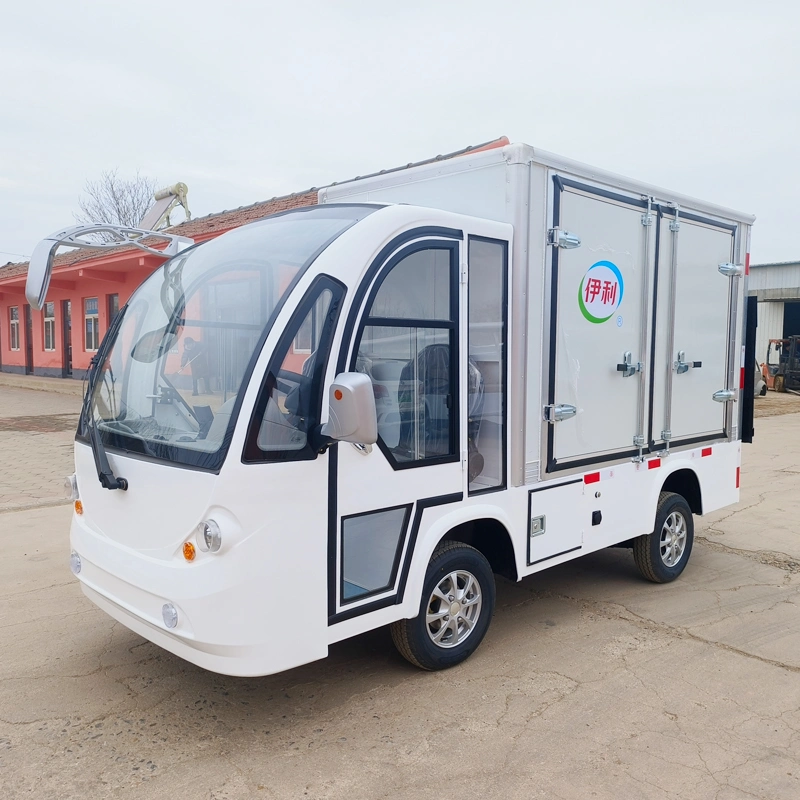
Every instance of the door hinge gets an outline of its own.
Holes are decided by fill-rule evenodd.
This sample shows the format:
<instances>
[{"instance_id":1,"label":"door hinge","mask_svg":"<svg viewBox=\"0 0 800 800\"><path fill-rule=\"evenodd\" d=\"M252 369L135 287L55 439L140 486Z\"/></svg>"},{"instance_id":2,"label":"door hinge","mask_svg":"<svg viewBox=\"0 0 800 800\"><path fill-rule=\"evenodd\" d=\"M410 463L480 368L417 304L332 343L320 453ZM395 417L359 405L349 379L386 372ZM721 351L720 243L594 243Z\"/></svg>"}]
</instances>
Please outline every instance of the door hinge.
<instances>
[{"instance_id":1,"label":"door hinge","mask_svg":"<svg viewBox=\"0 0 800 800\"><path fill-rule=\"evenodd\" d=\"M566 404L548 405L544 407L544 420L552 424L573 417L577 414L577 407Z\"/></svg>"},{"instance_id":2,"label":"door hinge","mask_svg":"<svg viewBox=\"0 0 800 800\"><path fill-rule=\"evenodd\" d=\"M549 245L565 249L573 249L581 247L581 240L578 235L556 227L548 230L548 243Z\"/></svg>"},{"instance_id":3,"label":"door hinge","mask_svg":"<svg viewBox=\"0 0 800 800\"><path fill-rule=\"evenodd\" d=\"M744 272L744 266L731 263L723 263L718 265L718 271L723 275L727 277L736 277L741 276Z\"/></svg>"},{"instance_id":4,"label":"door hinge","mask_svg":"<svg viewBox=\"0 0 800 800\"><path fill-rule=\"evenodd\" d=\"M652 206L653 198L649 196L642 196L642 199L647 201L647 208L646 212L641 215L641 224L646 227L652 226L653 220L653 216L651 212Z\"/></svg>"},{"instance_id":5,"label":"door hinge","mask_svg":"<svg viewBox=\"0 0 800 800\"><path fill-rule=\"evenodd\" d=\"M736 401L736 389L723 389L716 392L712 395L714 401L722 403Z\"/></svg>"},{"instance_id":6,"label":"door hinge","mask_svg":"<svg viewBox=\"0 0 800 800\"><path fill-rule=\"evenodd\" d=\"M633 437L633 445L638 448L644 447L645 443L645 436L640 434Z\"/></svg>"},{"instance_id":7,"label":"door hinge","mask_svg":"<svg viewBox=\"0 0 800 800\"><path fill-rule=\"evenodd\" d=\"M678 232L680 229L680 221L679 219L680 209L677 205L673 206L675 213L675 219L670 222L669 227L670 232Z\"/></svg>"}]
</instances>

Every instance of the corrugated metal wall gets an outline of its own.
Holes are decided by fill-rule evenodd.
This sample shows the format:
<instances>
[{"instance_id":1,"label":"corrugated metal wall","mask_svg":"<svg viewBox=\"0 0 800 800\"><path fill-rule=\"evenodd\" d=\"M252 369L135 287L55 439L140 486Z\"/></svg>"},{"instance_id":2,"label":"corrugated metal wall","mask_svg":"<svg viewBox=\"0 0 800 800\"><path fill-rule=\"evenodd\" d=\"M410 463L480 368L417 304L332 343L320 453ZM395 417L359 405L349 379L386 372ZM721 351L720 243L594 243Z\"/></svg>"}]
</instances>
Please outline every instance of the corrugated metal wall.
<instances>
[{"instance_id":1,"label":"corrugated metal wall","mask_svg":"<svg viewBox=\"0 0 800 800\"><path fill-rule=\"evenodd\" d=\"M748 282L748 291L751 295L756 294L760 300L800 299L800 262L786 264L751 266Z\"/></svg>"},{"instance_id":2,"label":"corrugated metal wall","mask_svg":"<svg viewBox=\"0 0 800 800\"><path fill-rule=\"evenodd\" d=\"M758 324L756 342L756 357L760 365L765 361L769 339L780 339L783 335L784 302L758 302Z\"/></svg>"}]
</instances>

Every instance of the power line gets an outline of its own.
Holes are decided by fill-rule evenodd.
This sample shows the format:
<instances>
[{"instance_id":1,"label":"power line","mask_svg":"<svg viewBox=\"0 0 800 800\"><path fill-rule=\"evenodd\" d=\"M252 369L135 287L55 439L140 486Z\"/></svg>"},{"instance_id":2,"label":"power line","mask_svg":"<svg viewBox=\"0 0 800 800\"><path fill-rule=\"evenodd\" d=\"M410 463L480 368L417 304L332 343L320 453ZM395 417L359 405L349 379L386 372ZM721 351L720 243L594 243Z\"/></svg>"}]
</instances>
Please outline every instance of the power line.
<instances>
[{"instance_id":1,"label":"power line","mask_svg":"<svg viewBox=\"0 0 800 800\"><path fill-rule=\"evenodd\" d=\"M3 255L10 255L20 257L26 259L30 259L30 256L25 254L16 253L7 251L0 251Z\"/></svg>"}]
</instances>

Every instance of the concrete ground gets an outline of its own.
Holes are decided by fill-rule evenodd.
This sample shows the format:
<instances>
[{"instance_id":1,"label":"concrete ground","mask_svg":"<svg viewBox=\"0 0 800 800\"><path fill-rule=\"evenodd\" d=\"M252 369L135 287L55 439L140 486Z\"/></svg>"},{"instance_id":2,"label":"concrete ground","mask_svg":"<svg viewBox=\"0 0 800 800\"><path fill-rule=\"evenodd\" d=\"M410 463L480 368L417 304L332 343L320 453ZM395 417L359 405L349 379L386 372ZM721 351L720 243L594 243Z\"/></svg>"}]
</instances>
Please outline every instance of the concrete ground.
<instances>
[{"instance_id":1,"label":"concrete ground","mask_svg":"<svg viewBox=\"0 0 800 800\"><path fill-rule=\"evenodd\" d=\"M691 562L679 581L662 587L640 580L628 550L606 550L517 583L498 581L498 608L486 640L469 662L443 673L420 673L396 655L384 629L335 646L328 659L272 677L239 680L202 671L149 644L90 605L67 569L69 508L60 498L62 476L71 472L70 444L80 398L0 384L0 546L0 795L4 798L214 798L495 798L787 800L800 798L800 396L758 398L756 443L744 448L741 504L696 520L697 540Z\"/></svg>"}]
</instances>

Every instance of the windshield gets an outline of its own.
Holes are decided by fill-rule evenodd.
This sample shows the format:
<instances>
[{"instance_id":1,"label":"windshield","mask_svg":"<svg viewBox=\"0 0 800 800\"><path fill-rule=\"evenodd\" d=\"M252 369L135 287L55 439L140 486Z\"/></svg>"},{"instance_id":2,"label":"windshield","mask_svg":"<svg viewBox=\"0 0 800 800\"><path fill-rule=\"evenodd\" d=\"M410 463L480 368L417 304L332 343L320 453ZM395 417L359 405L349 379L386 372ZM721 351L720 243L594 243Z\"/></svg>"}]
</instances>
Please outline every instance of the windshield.
<instances>
[{"instance_id":1,"label":"windshield","mask_svg":"<svg viewBox=\"0 0 800 800\"><path fill-rule=\"evenodd\" d=\"M104 445L176 463L217 470L224 460L238 409L238 399L279 308L304 271L325 248L345 230L376 209L371 206L332 206L300 209L250 224L182 253L165 263L136 290L103 346L104 359L94 378L88 410Z\"/></svg>"}]
</instances>

